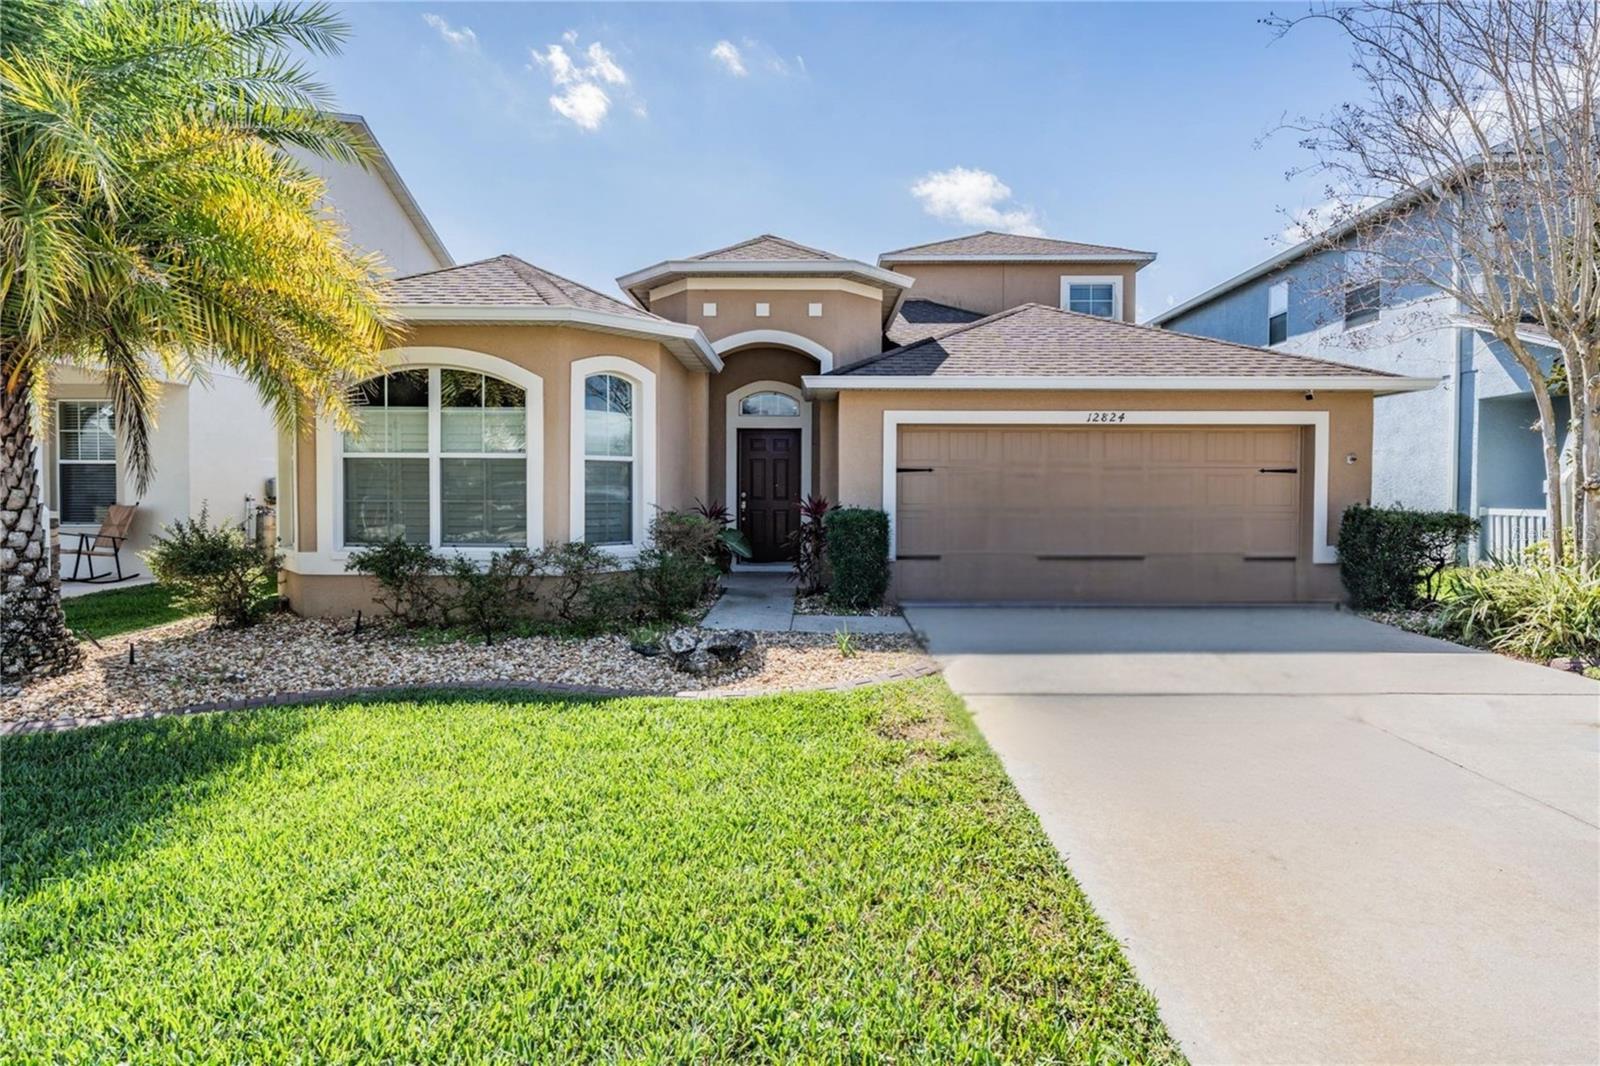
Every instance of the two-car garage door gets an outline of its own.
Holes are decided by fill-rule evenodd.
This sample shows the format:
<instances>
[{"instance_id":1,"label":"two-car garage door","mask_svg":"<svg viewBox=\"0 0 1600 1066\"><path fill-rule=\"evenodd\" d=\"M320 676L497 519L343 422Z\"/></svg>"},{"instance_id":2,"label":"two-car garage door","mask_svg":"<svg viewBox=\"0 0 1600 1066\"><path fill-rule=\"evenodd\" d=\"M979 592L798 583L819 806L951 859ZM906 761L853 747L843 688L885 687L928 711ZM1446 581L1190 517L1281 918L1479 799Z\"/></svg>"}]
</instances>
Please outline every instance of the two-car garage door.
<instances>
[{"instance_id":1,"label":"two-car garage door","mask_svg":"<svg viewBox=\"0 0 1600 1066\"><path fill-rule=\"evenodd\" d=\"M1294 600L1296 561L1301 545L1301 433L1294 427L1207 426L1075 427L1012 425L1008 426L904 426L899 431L896 482L896 594L902 600L1136 603L1279 602Z\"/></svg>"}]
</instances>

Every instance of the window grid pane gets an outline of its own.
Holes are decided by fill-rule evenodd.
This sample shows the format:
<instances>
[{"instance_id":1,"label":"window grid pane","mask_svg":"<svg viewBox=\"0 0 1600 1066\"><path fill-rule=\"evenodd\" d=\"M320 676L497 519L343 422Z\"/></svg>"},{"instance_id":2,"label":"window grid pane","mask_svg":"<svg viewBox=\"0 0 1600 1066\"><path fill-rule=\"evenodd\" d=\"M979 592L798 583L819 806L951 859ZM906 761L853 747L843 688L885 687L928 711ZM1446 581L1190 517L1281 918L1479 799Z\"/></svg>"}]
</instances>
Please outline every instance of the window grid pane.
<instances>
[{"instance_id":1,"label":"window grid pane","mask_svg":"<svg viewBox=\"0 0 1600 1066\"><path fill-rule=\"evenodd\" d=\"M794 417L799 415L799 405L794 398L785 394L768 391L753 394L744 398L740 404L740 415L775 417Z\"/></svg>"},{"instance_id":2,"label":"window grid pane","mask_svg":"<svg viewBox=\"0 0 1600 1066\"><path fill-rule=\"evenodd\" d=\"M373 544L399 536L409 543L424 544L429 542L429 462L426 458L408 459L353 457L344 460L344 511L346 544Z\"/></svg>"},{"instance_id":3,"label":"window grid pane","mask_svg":"<svg viewBox=\"0 0 1600 1066\"><path fill-rule=\"evenodd\" d=\"M441 542L450 545L527 545L527 469L525 459L446 458L441 460Z\"/></svg>"},{"instance_id":4,"label":"window grid pane","mask_svg":"<svg viewBox=\"0 0 1600 1066\"><path fill-rule=\"evenodd\" d=\"M630 544L633 539L633 465L632 461L586 460L585 465L584 540L593 544Z\"/></svg>"},{"instance_id":5,"label":"window grid pane","mask_svg":"<svg viewBox=\"0 0 1600 1066\"><path fill-rule=\"evenodd\" d=\"M1092 314L1102 317L1115 317L1114 298L1114 286L1107 283L1088 283L1069 285L1069 310L1080 313Z\"/></svg>"}]
</instances>

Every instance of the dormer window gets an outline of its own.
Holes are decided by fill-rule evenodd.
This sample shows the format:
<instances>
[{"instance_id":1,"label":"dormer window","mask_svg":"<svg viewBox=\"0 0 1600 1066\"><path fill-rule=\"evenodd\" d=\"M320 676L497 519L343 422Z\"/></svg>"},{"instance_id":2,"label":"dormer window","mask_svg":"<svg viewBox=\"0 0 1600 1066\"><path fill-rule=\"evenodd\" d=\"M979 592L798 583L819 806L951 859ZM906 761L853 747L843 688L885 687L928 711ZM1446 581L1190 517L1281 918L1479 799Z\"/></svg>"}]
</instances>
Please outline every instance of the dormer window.
<instances>
[{"instance_id":1,"label":"dormer window","mask_svg":"<svg viewBox=\"0 0 1600 1066\"><path fill-rule=\"evenodd\" d=\"M1122 278L1113 276L1099 277L1067 276L1062 278L1062 307L1069 311L1113 319L1121 319L1122 287Z\"/></svg>"}]
</instances>

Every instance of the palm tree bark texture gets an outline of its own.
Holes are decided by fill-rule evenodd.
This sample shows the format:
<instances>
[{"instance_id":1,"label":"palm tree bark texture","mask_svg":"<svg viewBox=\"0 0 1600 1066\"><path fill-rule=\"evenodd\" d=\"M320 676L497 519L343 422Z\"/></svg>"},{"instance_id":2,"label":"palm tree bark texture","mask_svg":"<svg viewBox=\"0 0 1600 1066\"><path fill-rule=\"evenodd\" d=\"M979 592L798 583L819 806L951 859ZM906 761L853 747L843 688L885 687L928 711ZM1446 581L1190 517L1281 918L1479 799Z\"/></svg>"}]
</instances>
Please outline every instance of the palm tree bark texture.
<instances>
[{"instance_id":1,"label":"palm tree bark texture","mask_svg":"<svg viewBox=\"0 0 1600 1066\"><path fill-rule=\"evenodd\" d=\"M72 668L82 661L82 651L66 624L59 593L59 577L52 562L37 463L31 400L27 387L0 388L0 502L0 686L7 687Z\"/></svg>"}]
</instances>

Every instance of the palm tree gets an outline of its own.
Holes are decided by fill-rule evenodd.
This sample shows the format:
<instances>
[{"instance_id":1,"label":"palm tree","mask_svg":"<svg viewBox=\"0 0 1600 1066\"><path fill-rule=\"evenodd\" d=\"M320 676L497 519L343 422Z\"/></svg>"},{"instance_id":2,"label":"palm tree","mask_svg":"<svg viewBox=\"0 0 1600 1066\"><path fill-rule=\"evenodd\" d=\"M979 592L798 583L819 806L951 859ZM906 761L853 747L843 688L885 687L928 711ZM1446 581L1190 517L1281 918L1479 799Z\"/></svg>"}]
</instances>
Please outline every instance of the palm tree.
<instances>
[{"instance_id":1,"label":"palm tree","mask_svg":"<svg viewBox=\"0 0 1600 1066\"><path fill-rule=\"evenodd\" d=\"M347 384L377 370L376 352L391 324L381 296L377 261L352 250L338 221L321 206L324 185L285 150L291 146L343 161L359 161L364 151L328 111L326 94L291 53L335 53L347 30L323 5L251 7L198 0L5 0L0 5L0 427L0 595L4 596L0 683L12 684L72 667L81 655L65 626L41 516L34 434L53 368L65 365L94 370L104 381L113 403L125 464L142 493L151 474L150 431L160 380L202 378L208 364L228 366L253 382L281 425L290 429L320 411L348 425Z\"/></svg>"}]
</instances>

